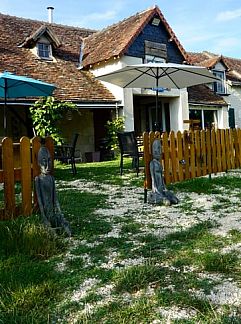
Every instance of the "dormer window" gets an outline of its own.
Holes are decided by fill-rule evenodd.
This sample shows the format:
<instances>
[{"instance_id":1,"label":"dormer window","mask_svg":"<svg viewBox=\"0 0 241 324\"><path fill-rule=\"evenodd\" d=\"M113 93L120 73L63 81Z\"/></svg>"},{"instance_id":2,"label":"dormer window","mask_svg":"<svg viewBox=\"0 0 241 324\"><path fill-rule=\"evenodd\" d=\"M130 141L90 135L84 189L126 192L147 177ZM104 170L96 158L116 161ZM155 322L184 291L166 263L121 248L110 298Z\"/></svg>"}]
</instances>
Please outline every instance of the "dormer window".
<instances>
[{"instance_id":1,"label":"dormer window","mask_svg":"<svg viewBox=\"0 0 241 324\"><path fill-rule=\"evenodd\" d=\"M152 55L145 55L145 63L164 63L167 61L163 58Z\"/></svg>"},{"instance_id":2,"label":"dormer window","mask_svg":"<svg viewBox=\"0 0 241 324\"><path fill-rule=\"evenodd\" d=\"M220 81L214 82L213 86L213 90L217 93L222 94L226 94L226 89L225 82L226 78L225 75L225 71L221 71L213 70L213 74L220 79Z\"/></svg>"},{"instance_id":3,"label":"dormer window","mask_svg":"<svg viewBox=\"0 0 241 324\"><path fill-rule=\"evenodd\" d=\"M44 59L52 59L52 50L51 45L46 43L38 42L37 45L37 50L38 56Z\"/></svg>"}]
</instances>

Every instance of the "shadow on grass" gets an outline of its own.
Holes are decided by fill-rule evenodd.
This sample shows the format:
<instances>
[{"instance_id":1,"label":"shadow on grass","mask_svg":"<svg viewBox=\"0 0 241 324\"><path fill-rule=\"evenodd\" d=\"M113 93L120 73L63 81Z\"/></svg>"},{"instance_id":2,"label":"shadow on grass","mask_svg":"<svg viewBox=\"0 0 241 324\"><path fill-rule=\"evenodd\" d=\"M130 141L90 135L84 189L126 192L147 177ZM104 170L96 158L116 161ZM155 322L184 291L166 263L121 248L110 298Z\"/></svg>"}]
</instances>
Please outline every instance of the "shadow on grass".
<instances>
[{"instance_id":1,"label":"shadow on grass","mask_svg":"<svg viewBox=\"0 0 241 324\"><path fill-rule=\"evenodd\" d=\"M226 175L221 175L218 177L211 177L211 180L207 177L202 177L188 180L177 183L174 184L169 186L171 189L184 191L189 192L195 192L199 194L203 193L204 194L222 194L223 192L223 187L227 190L233 190L241 187L241 178L239 177L234 177L228 174L224 174Z\"/></svg>"}]
</instances>

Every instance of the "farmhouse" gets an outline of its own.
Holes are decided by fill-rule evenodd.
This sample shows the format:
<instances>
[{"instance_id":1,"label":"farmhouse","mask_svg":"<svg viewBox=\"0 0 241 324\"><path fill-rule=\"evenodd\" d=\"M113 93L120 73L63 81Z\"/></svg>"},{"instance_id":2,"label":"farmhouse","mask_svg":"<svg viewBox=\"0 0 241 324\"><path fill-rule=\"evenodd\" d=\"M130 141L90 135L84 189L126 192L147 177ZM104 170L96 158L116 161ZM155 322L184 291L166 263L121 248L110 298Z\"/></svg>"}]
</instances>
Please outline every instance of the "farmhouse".
<instances>
[{"instance_id":1,"label":"farmhouse","mask_svg":"<svg viewBox=\"0 0 241 324\"><path fill-rule=\"evenodd\" d=\"M138 135L146 130L152 130L154 126L155 112L155 91L148 89L125 89L96 80L95 76L120 68L128 64L136 64L146 62L166 62L182 64L197 63L190 54L186 52L158 7L154 6L100 31L60 25L52 22L43 22L0 14L0 71L6 70L10 72L35 78L47 82L54 83L57 87L54 93L55 99L75 102L78 110L73 112L66 111L64 118L60 122L64 138L70 139L73 133L80 133L77 145L83 156L85 152L100 151L102 142L106 134L106 122L117 116L125 116L125 130L134 130ZM198 119L202 128L208 127L225 128L229 127L228 112L232 108L226 100L217 90L214 85L202 85L184 89L164 89L159 94L159 108L158 119L163 131L178 130L182 131L189 128L191 119ZM32 125L28 111L29 107L35 102L36 98L8 99L8 134L16 140L25 135L32 136ZM224 66L228 68L228 64L222 61ZM4 104L2 98L0 104ZM2 109L0 115L2 121Z\"/></svg>"}]
</instances>

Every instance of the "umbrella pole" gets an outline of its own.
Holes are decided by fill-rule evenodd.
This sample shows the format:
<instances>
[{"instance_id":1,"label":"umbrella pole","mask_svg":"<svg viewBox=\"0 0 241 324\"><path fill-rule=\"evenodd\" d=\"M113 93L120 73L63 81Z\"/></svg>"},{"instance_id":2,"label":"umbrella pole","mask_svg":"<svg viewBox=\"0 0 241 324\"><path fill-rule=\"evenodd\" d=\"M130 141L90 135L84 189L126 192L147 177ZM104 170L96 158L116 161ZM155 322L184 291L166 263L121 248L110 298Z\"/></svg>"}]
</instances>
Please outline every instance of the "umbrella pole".
<instances>
[{"instance_id":1,"label":"umbrella pole","mask_svg":"<svg viewBox=\"0 0 241 324\"><path fill-rule=\"evenodd\" d=\"M156 89L156 107L155 114L156 112L155 116L156 114L155 119L155 123L157 126L158 122L158 89Z\"/></svg>"},{"instance_id":2,"label":"umbrella pole","mask_svg":"<svg viewBox=\"0 0 241 324\"><path fill-rule=\"evenodd\" d=\"M155 120L154 127L155 129L153 130L158 131L159 131L159 127L158 116L158 77L156 77L156 103L155 116Z\"/></svg>"},{"instance_id":3,"label":"umbrella pole","mask_svg":"<svg viewBox=\"0 0 241 324\"><path fill-rule=\"evenodd\" d=\"M7 81L8 80L4 79L5 86L4 87L4 110L3 112L4 116L3 120L4 136L8 135L7 134L7 115L6 117L7 111L7 106L6 108L7 104Z\"/></svg>"}]
</instances>

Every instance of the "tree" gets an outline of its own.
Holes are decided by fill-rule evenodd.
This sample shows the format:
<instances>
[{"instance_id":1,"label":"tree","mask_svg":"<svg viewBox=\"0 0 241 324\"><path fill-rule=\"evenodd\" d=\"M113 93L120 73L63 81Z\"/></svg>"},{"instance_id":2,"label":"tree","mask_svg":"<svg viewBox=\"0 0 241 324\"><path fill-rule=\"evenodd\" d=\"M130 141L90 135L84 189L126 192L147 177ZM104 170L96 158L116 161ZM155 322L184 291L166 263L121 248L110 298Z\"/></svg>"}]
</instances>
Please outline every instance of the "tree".
<instances>
[{"instance_id":1,"label":"tree","mask_svg":"<svg viewBox=\"0 0 241 324\"><path fill-rule=\"evenodd\" d=\"M54 97L46 97L48 98L43 98L35 102L35 103L30 109L31 119L32 117L34 131L35 135L42 137L51 136L56 143L60 145L63 141L63 137L61 135L61 131L58 125L58 121L63 118L63 113L67 111L67 110L71 110L76 109L76 105L70 102L58 101L55 100Z\"/></svg>"}]
</instances>

